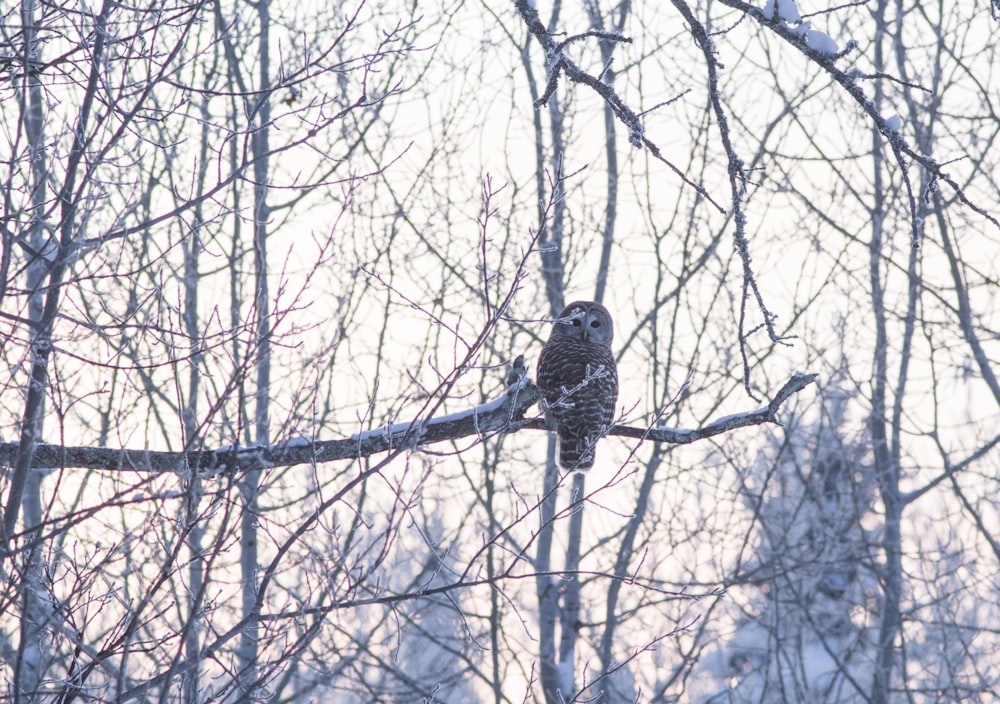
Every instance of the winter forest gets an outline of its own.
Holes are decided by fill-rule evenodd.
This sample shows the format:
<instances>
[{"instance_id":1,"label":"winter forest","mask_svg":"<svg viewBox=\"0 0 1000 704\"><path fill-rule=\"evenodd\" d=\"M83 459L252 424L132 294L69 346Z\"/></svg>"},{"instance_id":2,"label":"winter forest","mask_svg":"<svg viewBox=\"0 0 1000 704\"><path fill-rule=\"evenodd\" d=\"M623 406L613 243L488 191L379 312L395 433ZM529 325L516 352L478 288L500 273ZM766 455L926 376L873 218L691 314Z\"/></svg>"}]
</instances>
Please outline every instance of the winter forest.
<instances>
[{"instance_id":1,"label":"winter forest","mask_svg":"<svg viewBox=\"0 0 1000 704\"><path fill-rule=\"evenodd\" d=\"M663 0L349 0L174 0L147 2L19 0L0 11L0 700L15 702L779 703L996 702L1000 689L1000 0ZM598 300L612 313L619 387L614 423L588 472L562 471L534 381L539 353L565 303Z\"/></svg>"}]
</instances>

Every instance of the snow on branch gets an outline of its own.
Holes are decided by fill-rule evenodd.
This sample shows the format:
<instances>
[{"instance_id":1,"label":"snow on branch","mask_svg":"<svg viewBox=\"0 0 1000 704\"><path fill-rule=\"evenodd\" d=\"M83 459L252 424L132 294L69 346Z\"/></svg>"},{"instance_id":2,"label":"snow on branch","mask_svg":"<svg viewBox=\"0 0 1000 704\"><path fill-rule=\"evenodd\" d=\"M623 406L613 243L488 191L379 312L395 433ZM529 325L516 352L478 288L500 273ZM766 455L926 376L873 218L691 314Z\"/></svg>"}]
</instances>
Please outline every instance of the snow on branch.
<instances>
[{"instance_id":1,"label":"snow on branch","mask_svg":"<svg viewBox=\"0 0 1000 704\"><path fill-rule=\"evenodd\" d=\"M742 0L719 0L723 5L744 12L778 35L824 69L846 92L870 118L889 144L909 186L906 170L907 159L921 166L931 177L928 189L938 188L938 181L945 183L952 189L959 201L1000 229L1000 219L970 200L958 182L945 169L946 164L920 152L908 143L901 133L902 121L898 114L885 118L879 111L879 106L868 96L857 79L868 78L853 66L845 70L836 65L838 61L857 49L857 42L851 39L842 50L829 36L811 29L811 23L803 22L795 28L785 24L781 8L794 4L789 0L777 0L777 6L770 0L763 9ZM913 217L913 247L920 246L916 223L918 218ZM897 78L891 78L904 84L909 84Z\"/></svg>"},{"instance_id":2,"label":"snow on branch","mask_svg":"<svg viewBox=\"0 0 1000 704\"><path fill-rule=\"evenodd\" d=\"M242 471L355 459L385 452L405 452L436 443L471 437L481 438L526 429L547 429L545 421L539 416L525 418L526 412L542 398L541 391L524 375L523 366L504 394L495 400L458 413L393 425L356 434L346 439L319 441L299 438L264 447L225 447L214 450L171 452L93 447L77 447L43 444L36 445L32 467L36 469L81 468L111 471L160 473ZM720 418L698 429L651 428L615 425L608 434L674 444L685 444L724 433L737 428L776 422L779 409L793 395L814 381L817 375L796 373L777 393L768 405L753 411ZM11 465L17 453L19 443L2 443L0 447L0 465Z\"/></svg>"}]
</instances>

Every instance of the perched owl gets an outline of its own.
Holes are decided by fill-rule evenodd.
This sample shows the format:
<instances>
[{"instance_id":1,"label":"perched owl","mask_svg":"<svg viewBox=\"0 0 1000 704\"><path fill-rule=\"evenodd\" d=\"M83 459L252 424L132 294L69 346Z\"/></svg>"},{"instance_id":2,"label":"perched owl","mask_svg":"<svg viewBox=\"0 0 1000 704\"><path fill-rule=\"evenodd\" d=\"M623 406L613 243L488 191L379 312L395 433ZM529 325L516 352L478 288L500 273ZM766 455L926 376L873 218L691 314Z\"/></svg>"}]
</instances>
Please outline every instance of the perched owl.
<instances>
[{"instance_id":1,"label":"perched owl","mask_svg":"<svg viewBox=\"0 0 1000 704\"><path fill-rule=\"evenodd\" d=\"M594 448L598 439L608 431L613 423L618 390L618 377L611 349L613 326L609 311L596 302L578 301L568 305L555 322L550 336L538 359L537 384L544 394L548 417L555 422L559 438L560 466L564 469L588 469L594 464Z\"/></svg>"}]
</instances>

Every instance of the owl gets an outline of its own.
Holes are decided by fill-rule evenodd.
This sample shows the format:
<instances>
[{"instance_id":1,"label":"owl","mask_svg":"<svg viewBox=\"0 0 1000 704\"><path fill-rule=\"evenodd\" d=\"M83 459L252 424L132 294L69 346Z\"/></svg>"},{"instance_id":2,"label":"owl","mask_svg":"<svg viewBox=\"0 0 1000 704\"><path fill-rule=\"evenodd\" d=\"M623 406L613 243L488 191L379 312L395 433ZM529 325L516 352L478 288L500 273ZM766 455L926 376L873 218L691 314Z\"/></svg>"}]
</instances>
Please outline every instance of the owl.
<instances>
[{"instance_id":1,"label":"owl","mask_svg":"<svg viewBox=\"0 0 1000 704\"><path fill-rule=\"evenodd\" d=\"M559 439L559 465L566 470L581 470L590 468L594 462L595 443L613 426L618 389L618 378L612 350L613 324L608 310L596 302L578 301L568 305L558 317L538 360L537 383L544 396L547 416L555 423Z\"/></svg>"}]
</instances>

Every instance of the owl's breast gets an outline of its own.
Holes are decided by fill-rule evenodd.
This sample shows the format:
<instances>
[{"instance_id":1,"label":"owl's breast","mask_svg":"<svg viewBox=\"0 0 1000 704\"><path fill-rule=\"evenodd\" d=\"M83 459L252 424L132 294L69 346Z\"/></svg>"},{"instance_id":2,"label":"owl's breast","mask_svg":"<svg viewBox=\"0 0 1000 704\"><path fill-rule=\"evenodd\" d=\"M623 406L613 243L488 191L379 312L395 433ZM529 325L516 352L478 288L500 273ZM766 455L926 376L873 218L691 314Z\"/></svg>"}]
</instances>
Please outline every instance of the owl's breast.
<instances>
[{"instance_id":1,"label":"owl's breast","mask_svg":"<svg viewBox=\"0 0 1000 704\"><path fill-rule=\"evenodd\" d=\"M556 338L548 342L543 349L538 364L537 383L550 402L562 395L567 391L585 382L603 386L610 385L617 386L617 376L614 359L610 349L604 346L571 338Z\"/></svg>"}]
</instances>

